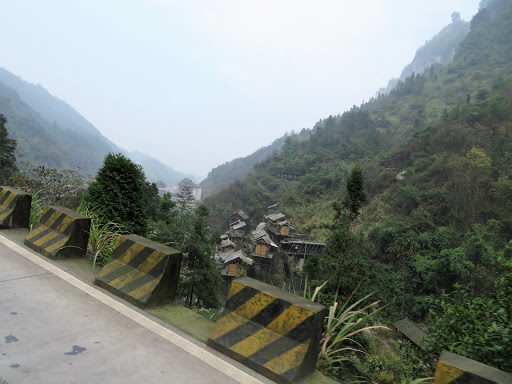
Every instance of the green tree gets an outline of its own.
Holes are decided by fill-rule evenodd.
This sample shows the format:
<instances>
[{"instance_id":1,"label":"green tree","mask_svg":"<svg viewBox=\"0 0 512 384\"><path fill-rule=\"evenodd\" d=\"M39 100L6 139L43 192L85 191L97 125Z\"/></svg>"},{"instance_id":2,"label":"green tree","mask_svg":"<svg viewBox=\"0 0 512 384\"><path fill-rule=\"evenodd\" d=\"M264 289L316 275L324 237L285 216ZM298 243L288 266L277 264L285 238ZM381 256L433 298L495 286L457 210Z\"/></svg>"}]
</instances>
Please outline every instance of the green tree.
<instances>
[{"instance_id":1,"label":"green tree","mask_svg":"<svg viewBox=\"0 0 512 384\"><path fill-rule=\"evenodd\" d=\"M167 192L160 198L159 203L156 220L149 220L148 225L149 238L156 241L181 250L183 245L183 234L188 232L188 229L179 224L181 223L180 211L178 211L177 204L172 199L171 194ZM189 213L187 210L186 212L187 216Z\"/></svg>"},{"instance_id":2,"label":"green tree","mask_svg":"<svg viewBox=\"0 0 512 384\"><path fill-rule=\"evenodd\" d=\"M144 203L145 211L149 219L153 220L157 220L158 216L158 211L160 204L159 190L156 183L151 183L145 180L144 187Z\"/></svg>"},{"instance_id":3,"label":"green tree","mask_svg":"<svg viewBox=\"0 0 512 384\"><path fill-rule=\"evenodd\" d=\"M346 182L346 197L340 202L336 202L332 204L335 214L334 221L326 243L324 254L311 256L306 263L305 270L310 277L313 285L319 285L328 280L327 284L323 290L322 301L326 303L332 302L332 298L339 292L342 296L346 297L352 293L366 278L365 272L368 266L368 262L364 256L361 248L362 238L350 231L351 223L358 217L361 206L367 201L367 196L364 190L364 179L361 167L357 166L353 169Z\"/></svg>"},{"instance_id":4,"label":"green tree","mask_svg":"<svg viewBox=\"0 0 512 384\"><path fill-rule=\"evenodd\" d=\"M182 269L182 283L181 285L182 297L186 297L187 302L191 306L211 308L218 308L220 304L218 297L220 288L221 278L217 265L213 257L215 239L210 235L207 224L208 210L203 204L197 207L194 213L191 231L188 235L183 249L184 257L184 261Z\"/></svg>"},{"instance_id":5,"label":"green tree","mask_svg":"<svg viewBox=\"0 0 512 384\"><path fill-rule=\"evenodd\" d=\"M14 152L16 148L16 141L8 138L8 132L5 126L7 121L3 114L0 114L0 182L5 183L17 170L15 162L16 160Z\"/></svg>"},{"instance_id":6,"label":"green tree","mask_svg":"<svg viewBox=\"0 0 512 384\"><path fill-rule=\"evenodd\" d=\"M141 167L136 164L122 154L109 153L105 158L103 165L98 172L96 179L89 187L85 197L86 203L96 211L101 213L106 220L114 222L122 226L124 230L143 236L145 235L147 227L147 218L144 206L144 196L145 176Z\"/></svg>"},{"instance_id":7,"label":"green tree","mask_svg":"<svg viewBox=\"0 0 512 384\"><path fill-rule=\"evenodd\" d=\"M363 171L360 165L356 165L353 169L346 182L346 188L347 194L344 200L342 206L348 213L349 218L352 222L359 215L359 211L363 205L367 202L367 195L364 188L364 180ZM341 214L341 210L335 207L337 215Z\"/></svg>"},{"instance_id":8,"label":"green tree","mask_svg":"<svg viewBox=\"0 0 512 384\"><path fill-rule=\"evenodd\" d=\"M437 356L444 349L501 369L508 372L512 372L512 325L512 259L502 257L502 266L505 272L496 281L494 294L488 296L470 297L473 295L464 287L458 284L456 291L450 295L444 295L440 298L433 301L432 309L429 315L429 327L430 333L427 340L431 356Z\"/></svg>"}]
</instances>

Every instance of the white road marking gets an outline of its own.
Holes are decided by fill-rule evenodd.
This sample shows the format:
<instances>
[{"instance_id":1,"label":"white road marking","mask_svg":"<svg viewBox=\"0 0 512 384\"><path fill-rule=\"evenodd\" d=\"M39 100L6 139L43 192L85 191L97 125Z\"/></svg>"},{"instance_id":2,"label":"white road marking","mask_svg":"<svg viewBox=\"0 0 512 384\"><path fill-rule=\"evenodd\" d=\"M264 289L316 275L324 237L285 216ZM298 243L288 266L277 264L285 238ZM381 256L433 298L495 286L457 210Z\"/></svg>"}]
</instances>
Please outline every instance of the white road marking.
<instances>
[{"instance_id":1,"label":"white road marking","mask_svg":"<svg viewBox=\"0 0 512 384\"><path fill-rule=\"evenodd\" d=\"M193 343L125 305L115 300L102 292L87 284L45 260L13 242L0 234L0 242L27 259L45 269L49 272L60 278L103 303L113 309L167 340L221 372L242 384L264 384L264 383Z\"/></svg>"}]
</instances>

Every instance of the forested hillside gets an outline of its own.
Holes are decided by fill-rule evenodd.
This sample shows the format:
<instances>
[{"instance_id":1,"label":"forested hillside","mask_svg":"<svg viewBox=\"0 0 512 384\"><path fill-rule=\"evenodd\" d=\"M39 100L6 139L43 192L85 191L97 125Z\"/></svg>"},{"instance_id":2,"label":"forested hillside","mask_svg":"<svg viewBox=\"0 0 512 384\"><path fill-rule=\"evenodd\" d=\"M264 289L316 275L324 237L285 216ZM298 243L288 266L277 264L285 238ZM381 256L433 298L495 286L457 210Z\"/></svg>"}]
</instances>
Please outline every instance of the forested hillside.
<instances>
[{"instance_id":1,"label":"forested hillside","mask_svg":"<svg viewBox=\"0 0 512 384\"><path fill-rule=\"evenodd\" d=\"M259 149L250 155L242 158L238 158L221 165L211 170L206 178L200 184L203 190L203 197L213 194L225 187L236 180L240 180L247 176L252 171L257 163L265 159L281 149L289 137L291 140L302 141L308 138L311 132L310 130L304 129L299 133L284 134L284 136L277 139L270 145Z\"/></svg>"},{"instance_id":2,"label":"forested hillside","mask_svg":"<svg viewBox=\"0 0 512 384\"><path fill-rule=\"evenodd\" d=\"M52 168L79 170L88 174L95 174L101 165L105 156L109 152L122 152L144 167L151 181L162 180L171 186L176 185L182 178L191 176L174 170L155 159L147 155L135 152L131 153L120 148L101 134L96 128L75 110L65 102L53 96L41 86L28 83L4 69L0 67L0 111L7 119L7 128L12 138L17 140L17 154L19 161L31 163L35 165L46 165Z\"/></svg>"},{"instance_id":3,"label":"forested hillside","mask_svg":"<svg viewBox=\"0 0 512 384\"><path fill-rule=\"evenodd\" d=\"M429 295L452 290L455 282L471 288L473 295L490 292L500 269L498 258L512 235L512 38L512 2L508 0L493 0L472 19L470 32L461 44L451 64L446 66L434 65L423 74L410 76L391 92L335 117L331 116L321 121L309 139L302 142L288 140L280 151L256 165L255 171L242 181L237 181L205 201L214 215L211 225L220 229L229 214L241 208L252 217L262 217L266 207L277 202L298 230L320 240L328 239L334 216L331 203L343 199L346 177L357 162L363 168L368 202L352 229L357 240L342 278L362 284L362 291L377 291L377 297L389 306L384 311L393 318L408 316L422 320L426 314ZM302 174L300 181L285 181L274 176L280 173ZM329 276L316 278L317 283Z\"/></svg>"}]
</instances>

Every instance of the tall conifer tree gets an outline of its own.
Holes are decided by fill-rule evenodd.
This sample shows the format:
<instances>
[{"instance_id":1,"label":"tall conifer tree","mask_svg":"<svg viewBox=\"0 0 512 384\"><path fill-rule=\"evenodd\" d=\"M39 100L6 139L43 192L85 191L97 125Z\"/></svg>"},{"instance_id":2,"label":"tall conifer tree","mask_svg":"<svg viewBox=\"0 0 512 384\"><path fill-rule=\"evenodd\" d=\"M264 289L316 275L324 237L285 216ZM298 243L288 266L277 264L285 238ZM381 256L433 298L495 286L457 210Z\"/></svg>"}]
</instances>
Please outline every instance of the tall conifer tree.
<instances>
[{"instance_id":1,"label":"tall conifer tree","mask_svg":"<svg viewBox=\"0 0 512 384\"><path fill-rule=\"evenodd\" d=\"M145 235L147 227L147 218L144 207L144 197L145 177L142 168L120 153L115 154L109 153L105 158L103 166L98 172L96 179L89 187L84 200L95 210L102 213L108 221L112 221L122 226L126 231L143 236Z\"/></svg>"}]
</instances>

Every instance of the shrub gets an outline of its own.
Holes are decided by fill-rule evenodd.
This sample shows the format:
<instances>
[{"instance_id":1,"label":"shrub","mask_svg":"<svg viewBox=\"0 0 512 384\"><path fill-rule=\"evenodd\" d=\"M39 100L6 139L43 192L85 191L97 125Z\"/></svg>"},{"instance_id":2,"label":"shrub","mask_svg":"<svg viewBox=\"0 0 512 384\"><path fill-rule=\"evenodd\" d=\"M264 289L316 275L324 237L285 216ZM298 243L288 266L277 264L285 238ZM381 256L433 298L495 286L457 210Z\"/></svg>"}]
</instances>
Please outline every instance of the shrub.
<instances>
[{"instance_id":1,"label":"shrub","mask_svg":"<svg viewBox=\"0 0 512 384\"><path fill-rule=\"evenodd\" d=\"M120 153L115 154L109 153L105 158L102 168L98 172L96 179L89 187L84 200L93 210L99 214L107 221L115 222L129 232L144 236L147 229L147 219L144 207L144 197L145 177L142 168Z\"/></svg>"}]
</instances>

